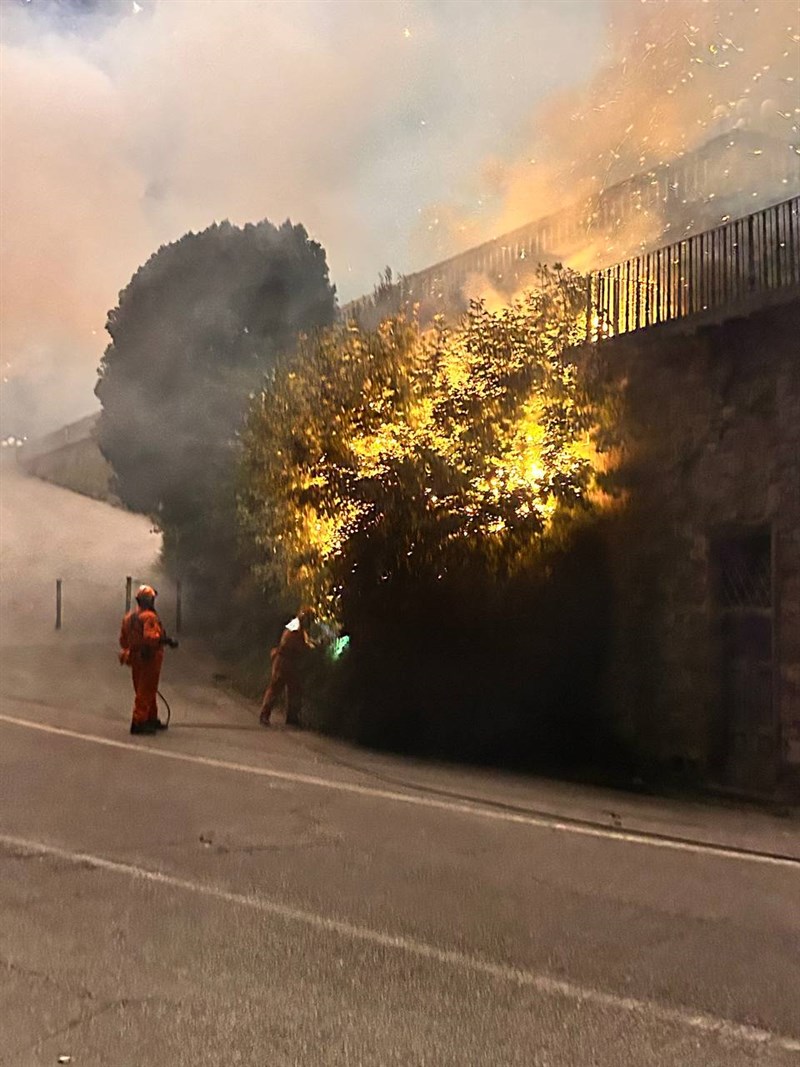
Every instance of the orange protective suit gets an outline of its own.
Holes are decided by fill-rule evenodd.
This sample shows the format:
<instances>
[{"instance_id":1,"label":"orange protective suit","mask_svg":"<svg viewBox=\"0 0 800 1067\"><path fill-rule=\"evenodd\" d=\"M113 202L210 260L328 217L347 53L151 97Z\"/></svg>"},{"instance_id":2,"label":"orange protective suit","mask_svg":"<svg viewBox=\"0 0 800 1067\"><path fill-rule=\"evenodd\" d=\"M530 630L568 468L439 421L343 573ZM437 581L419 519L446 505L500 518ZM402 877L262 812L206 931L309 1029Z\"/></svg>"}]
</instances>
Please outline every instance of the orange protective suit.
<instances>
[{"instance_id":1,"label":"orange protective suit","mask_svg":"<svg viewBox=\"0 0 800 1067\"><path fill-rule=\"evenodd\" d=\"M284 629L278 646L271 650L272 666L270 682L263 696L261 711L261 721L265 724L269 723L272 710L285 688L287 696L287 723L298 726L302 700L302 664L308 650L312 645L302 626L294 629L291 624Z\"/></svg>"},{"instance_id":2,"label":"orange protective suit","mask_svg":"<svg viewBox=\"0 0 800 1067\"><path fill-rule=\"evenodd\" d=\"M165 637L165 632L156 611L137 608L123 617L120 634L120 662L131 667L135 695L132 717L133 724L142 724L150 720L157 720L157 693L164 654L163 646Z\"/></svg>"}]
</instances>

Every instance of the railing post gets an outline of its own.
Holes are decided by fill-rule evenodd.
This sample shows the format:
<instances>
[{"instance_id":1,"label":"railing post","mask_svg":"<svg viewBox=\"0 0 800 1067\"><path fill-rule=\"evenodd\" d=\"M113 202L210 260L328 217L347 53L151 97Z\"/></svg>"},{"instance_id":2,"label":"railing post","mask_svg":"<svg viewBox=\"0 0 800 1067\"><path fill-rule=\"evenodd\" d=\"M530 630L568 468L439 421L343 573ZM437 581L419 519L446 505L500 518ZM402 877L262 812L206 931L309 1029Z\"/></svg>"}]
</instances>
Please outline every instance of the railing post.
<instances>
[{"instance_id":1,"label":"railing post","mask_svg":"<svg viewBox=\"0 0 800 1067\"><path fill-rule=\"evenodd\" d=\"M645 281L644 304L644 324L647 326L651 325L651 288L653 283L652 272L652 263L649 251L646 256L645 265Z\"/></svg>"},{"instance_id":2,"label":"railing post","mask_svg":"<svg viewBox=\"0 0 800 1067\"><path fill-rule=\"evenodd\" d=\"M699 258L698 281L698 293L699 307L695 310L706 310L708 304L707 285L706 235L704 231L698 235L699 239L699 245L698 254Z\"/></svg>"},{"instance_id":3,"label":"railing post","mask_svg":"<svg viewBox=\"0 0 800 1067\"><path fill-rule=\"evenodd\" d=\"M662 314L663 289L662 274L662 250L655 251L656 265L655 298L655 322L659 323L663 321Z\"/></svg>"},{"instance_id":4,"label":"railing post","mask_svg":"<svg viewBox=\"0 0 800 1067\"><path fill-rule=\"evenodd\" d=\"M56 614L55 629L59 631L62 627L62 579L56 579Z\"/></svg>"},{"instance_id":5,"label":"railing post","mask_svg":"<svg viewBox=\"0 0 800 1067\"><path fill-rule=\"evenodd\" d=\"M728 287L727 297L733 296L738 299L745 295L746 288L745 265L744 261L745 253L744 246L745 238L742 220L735 220L733 227L729 251L729 262L733 260L734 269L729 272L729 283L731 274L736 283L732 295L730 283Z\"/></svg>"},{"instance_id":6,"label":"railing post","mask_svg":"<svg viewBox=\"0 0 800 1067\"><path fill-rule=\"evenodd\" d=\"M752 292L755 287L755 259L754 236L754 215L749 215L747 221L748 249L747 255L748 271L748 291Z\"/></svg>"},{"instance_id":7,"label":"railing post","mask_svg":"<svg viewBox=\"0 0 800 1067\"><path fill-rule=\"evenodd\" d=\"M678 281L678 317L682 317L686 312L685 290L686 284L686 257L685 252L686 242L682 240L679 246Z\"/></svg>"},{"instance_id":8,"label":"railing post","mask_svg":"<svg viewBox=\"0 0 800 1067\"><path fill-rule=\"evenodd\" d=\"M593 339L592 332L592 285L593 273L591 272L587 275L586 298L586 336L587 342L591 343Z\"/></svg>"},{"instance_id":9,"label":"railing post","mask_svg":"<svg viewBox=\"0 0 800 1067\"><path fill-rule=\"evenodd\" d=\"M131 610L132 596L132 576L126 576L126 588L125 611L126 615Z\"/></svg>"},{"instance_id":10,"label":"railing post","mask_svg":"<svg viewBox=\"0 0 800 1067\"><path fill-rule=\"evenodd\" d=\"M782 239L784 236L784 228L782 224L783 205L776 205L772 210L773 224L773 244L775 248L776 259L775 262L775 284L779 289L782 285L782 254L783 250L786 246Z\"/></svg>"},{"instance_id":11,"label":"railing post","mask_svg":"<svg viewBox=\"0 0 800 1067\"><path fill-rule=\"evenodd\" d=\"M641 297L641 256L637 256L635 262L636 269L635 276L635 301L634 305L635 321L634 329L638 329L642 326L641 317L641 308L642 304Z\"/></svg>"},{"instance_id":12,"label":"railing post","mask_svg":"<svg viewBox=\"0 0 800 1067\"><path fill-rule=\"evenodd\" d=\"M672 299L673 275L672 269L673 255L673 250L671 246L666 249L666 297L665 320L670 320L672 317L672 308L673 304Z\"/></svg>"}]
</instances>

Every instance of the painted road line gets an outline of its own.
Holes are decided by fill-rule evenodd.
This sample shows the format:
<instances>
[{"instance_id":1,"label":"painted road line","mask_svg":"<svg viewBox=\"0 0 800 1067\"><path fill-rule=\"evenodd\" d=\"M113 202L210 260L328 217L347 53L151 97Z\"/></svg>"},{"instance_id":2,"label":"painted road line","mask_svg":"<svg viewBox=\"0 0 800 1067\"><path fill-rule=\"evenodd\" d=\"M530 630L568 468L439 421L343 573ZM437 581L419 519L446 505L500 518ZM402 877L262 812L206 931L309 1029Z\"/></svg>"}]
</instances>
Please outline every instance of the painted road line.
<instances>
[{"instance_id":1,"label":"painted road line","mask_svg":"<svg viewBox=\"0 0 800 1067\"><path fill-rule=\"evenodd\" d=\"M0 713L0 722L10 725L82 742L132 752L138 755L174 761L286 782L456 814L588 837L784 868L800 871L800 858L759 852L634 831L616 829L484 806L479 801L463 802L401 792L295 772L284 771L154 747L145 744L122 741L7 715Z\"/></svg>"},{"instance_id":2,"label":"painted road line","mask_svg":"<svg viewBox=\"0 0 800 1067\"><path fill-rule=\"evenodd\" d=\"M22 855L52 858L212 899L230 905L255 910L286 922L300 924L358 942L374 945L532 989L543 995L558 997L574 1002L638 1015L738 1044L755 1045L781 1051L800 1052L800 1038L776 1034L770 1031L685 1008L673 1008L653 1001L618 995L464 952L445 948L420 940L344 921L293 907L255 895L238 893L205 883L177 877L160 871L14 836L0 834L0 846Z\"/></svg>"}]
</instances>

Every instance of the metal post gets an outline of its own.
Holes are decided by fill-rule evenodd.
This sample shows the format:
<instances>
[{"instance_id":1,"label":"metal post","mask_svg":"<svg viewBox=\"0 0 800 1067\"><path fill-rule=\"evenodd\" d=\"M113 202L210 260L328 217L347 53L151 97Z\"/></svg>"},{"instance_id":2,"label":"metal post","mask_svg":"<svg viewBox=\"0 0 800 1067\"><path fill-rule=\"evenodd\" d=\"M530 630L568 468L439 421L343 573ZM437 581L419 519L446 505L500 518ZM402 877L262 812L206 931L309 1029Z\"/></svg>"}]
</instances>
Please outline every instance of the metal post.
<instances>
[{"instance_id":1,"label":"metal post","mask_svg":"<svg viewBox=\"0 0 800 1067\"><path fill-rule=\"evenodd\" d=\"M62 579L56 579L56 617L55 628L59 631L62 627Z\"/></svg>"},{"instance_id":2,"label":"metal post","mask_svg":"<svg viewBox=\"0 0 800 1067\"><path fill-rule=\"evenodd\" d=\"M754 216L750 215L747 219L747 239L748 291L752 292L755 288L756 275L755 274L755 237Z\"/></svg>"},{"instance_id":3,"label":"metal post","mask_svg":"<svg viewBox=\"0 0 800 1067\"><path fill-rule=\"evenodd\" d=\"M180 633L182 624L182 583L179 578L176 583L176 601L175 624L176 633Z\"/></svg>"},{"instance_id":4,"label":"metal post","mask_svg":"<svg viewBox=\"0 0 800 1067\"><path fill-rule=\"evenodd\" d=\"M592 321L592 312L593 308L592 293L592 284L593 276L591 272L587 275L586 308L586 338L589 343L600 338L593 336Z\"/></svg>"},{"instance_id":5,"label":"metal post","mask_svg":"<svg viewBox=\"0 0 800 1067\"><path fill-rule=\"evenodd\" d=\"M126 588L125 611L126 615L130 611L132 600L132 576L126 576Z\"/></svg>"}]
</instances>

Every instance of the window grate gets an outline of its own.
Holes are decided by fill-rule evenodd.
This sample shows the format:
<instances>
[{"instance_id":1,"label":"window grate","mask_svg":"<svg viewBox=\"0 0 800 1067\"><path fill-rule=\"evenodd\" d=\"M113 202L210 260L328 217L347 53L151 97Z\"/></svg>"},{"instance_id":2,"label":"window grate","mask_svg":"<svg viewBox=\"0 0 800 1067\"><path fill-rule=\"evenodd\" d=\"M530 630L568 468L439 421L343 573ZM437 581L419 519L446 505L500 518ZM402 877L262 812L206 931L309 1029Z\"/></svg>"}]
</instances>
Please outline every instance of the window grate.
<instances>
[{"instance_id":1,"label":"window grate","mask_svg":"<svg viewBox=\"0 0 800 1067\"><path fill-rule=\"evenodd\" d=\"M761 530L723 539L716 545L717 597L720 606L727 609L748 608L769 609L772 605L772 575L771 542L769 531Z\"/></svg>"}]
</instances>

